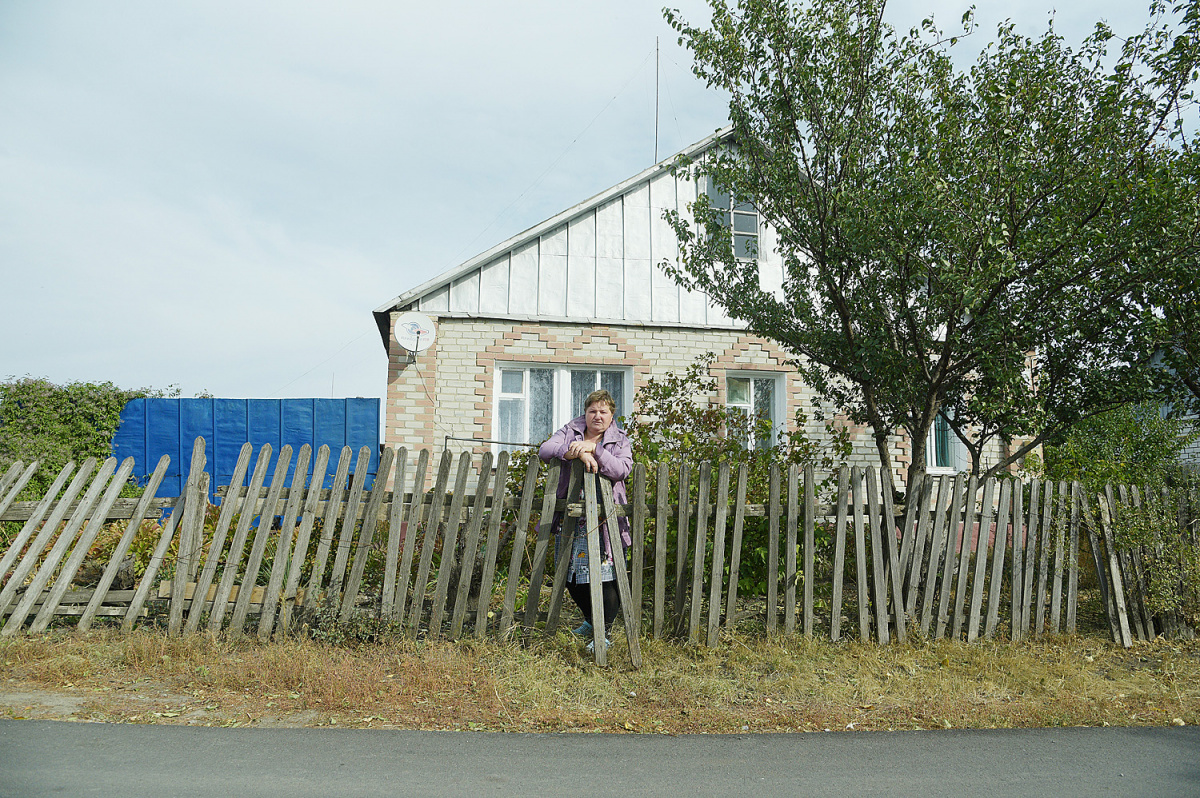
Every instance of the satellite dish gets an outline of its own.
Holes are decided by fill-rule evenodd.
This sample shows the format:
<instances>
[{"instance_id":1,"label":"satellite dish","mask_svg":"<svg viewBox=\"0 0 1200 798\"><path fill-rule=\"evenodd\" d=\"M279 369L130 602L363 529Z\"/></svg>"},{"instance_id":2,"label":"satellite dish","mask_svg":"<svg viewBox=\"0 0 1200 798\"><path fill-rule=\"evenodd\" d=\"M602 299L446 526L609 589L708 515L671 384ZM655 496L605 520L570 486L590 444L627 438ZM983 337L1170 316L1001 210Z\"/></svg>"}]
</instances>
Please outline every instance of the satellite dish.
<instances>
[{"instance_id":1,"label":"satellite dish","mask_svg":"<svg viewBox=\"0 0 1200 798\"><path fill-rule=\"evenodd\" d=\"M402 347L411 352L420 352L431 346L435 338L435 324L427 315L413 312L406 312L399 315L394 324L394 333L396 340Z\"/></svg>"}]
</instances>

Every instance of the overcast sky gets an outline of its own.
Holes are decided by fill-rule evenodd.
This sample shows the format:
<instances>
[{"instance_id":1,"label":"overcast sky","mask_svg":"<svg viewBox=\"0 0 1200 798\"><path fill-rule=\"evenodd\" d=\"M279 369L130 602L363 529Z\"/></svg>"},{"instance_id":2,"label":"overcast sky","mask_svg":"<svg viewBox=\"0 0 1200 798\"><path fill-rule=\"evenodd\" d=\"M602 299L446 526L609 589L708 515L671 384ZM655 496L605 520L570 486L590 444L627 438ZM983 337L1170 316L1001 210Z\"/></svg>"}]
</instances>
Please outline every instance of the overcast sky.
<instances>
[{"instance_id":1,"label":"overcast sky","mask_svg":"<svg viewBox=\"0 0 1200 798\"><path fill-rule=\"evenodd\" d=\"M655 2L439 2L76 2L0 0L0 378L32 376L58 381L111 381L125 388L178 386L185 397L204 391L223 397L384 396L387 360L370 312L385 302L526 228L650 166L655 154L655 40L661 41L658 156L665 157L726 124L724 99L699 85ZM1055 28L1076 43L1102 17L1126 34L1142 26L1145 3L1070 0L1057 6ZM1048 7L1043 3L979 1L977 43L960 43L963 53L977 52L1005 16L1029 34L1044 30ZM968 3L906 1L890 7L892 23L906 30L931 13L945 26L956 25ZM676 4L690 21L705 19L703 1Z\"/></svg>"}]
</instances>

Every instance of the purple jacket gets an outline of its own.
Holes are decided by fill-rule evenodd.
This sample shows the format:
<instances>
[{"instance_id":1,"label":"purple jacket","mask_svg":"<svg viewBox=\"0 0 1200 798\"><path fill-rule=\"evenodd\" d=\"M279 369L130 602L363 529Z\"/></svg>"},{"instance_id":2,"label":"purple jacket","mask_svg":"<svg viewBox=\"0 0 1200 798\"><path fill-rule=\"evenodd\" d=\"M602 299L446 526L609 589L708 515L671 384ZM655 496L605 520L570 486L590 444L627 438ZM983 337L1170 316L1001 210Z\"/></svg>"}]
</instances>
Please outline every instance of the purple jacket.
<instances>
[{"instance_id":1,"label":"purple jacket","mask_svg":"<svg viewBox=\"0 0 1200 798\"><path fill-rule=\"evenodd\" d=\"M623 430L613 424L605 431L601 444L594 453L599 467L599 473L612 481L614 501L619 504L626 503L627 497L624 479L632 472L633 464L631 443ZM586 429L585 416L579 416L566 424L539 447L539 457L542 461L561 460L564 466L560 471L557 498L566 498L572 462L564 459L570 443L584 440ZM628 519L622 516L617 520L622 539L626 547L632 544ZM612 557L606 526L602 524L601 535L606 557Z\"/></svg>"}]
</instances>

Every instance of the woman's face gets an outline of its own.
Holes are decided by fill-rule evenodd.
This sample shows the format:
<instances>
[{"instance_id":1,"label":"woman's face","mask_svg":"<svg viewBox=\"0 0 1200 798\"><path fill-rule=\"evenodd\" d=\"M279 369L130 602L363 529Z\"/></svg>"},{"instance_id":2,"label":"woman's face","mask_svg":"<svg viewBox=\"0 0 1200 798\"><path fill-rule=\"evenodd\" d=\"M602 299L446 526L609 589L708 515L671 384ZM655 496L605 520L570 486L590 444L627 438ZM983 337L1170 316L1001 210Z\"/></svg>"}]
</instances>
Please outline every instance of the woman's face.
<instances>
[{"instance_id":1,"label":"woman's face","mask_svg":"<svg viewBox=\"0 0 1200 798\"><path fill-rule=\"evenodd\" d=\"M585 411L585 419L588 432L593 435L602 434L606 431L613 421L613 413L607 403L602 401L597 401L587 407Z\"/></svg>"}]
</instances>

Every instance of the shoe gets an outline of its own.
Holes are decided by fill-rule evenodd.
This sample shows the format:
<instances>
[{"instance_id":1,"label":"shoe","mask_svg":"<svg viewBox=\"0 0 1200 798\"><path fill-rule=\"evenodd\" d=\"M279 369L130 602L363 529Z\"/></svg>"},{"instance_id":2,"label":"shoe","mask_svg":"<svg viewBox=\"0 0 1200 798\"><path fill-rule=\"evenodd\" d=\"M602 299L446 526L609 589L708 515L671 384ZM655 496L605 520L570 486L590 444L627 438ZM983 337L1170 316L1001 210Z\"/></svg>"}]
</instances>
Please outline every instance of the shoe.
<instances>
[{"instance_id":1,"label":"shoe","mask_svg":"<svg viewBox=\"0 0 1200 798\"><path fill-rule=\"evenodd\" d=\"M593 634L593 627L590 622L584 621L582 625L572 630L572 633L577 636L584 637L591 637Z\"/></svg>"},{"instance_id":2,"label":"shoe","mask_svg":"<svg viewBox=\"0 0 1200 798\"><path fill-rule=\"evenodd\" d=\"M595 641L593 640L587 644L586 649L587 653L594 653L595 649ZM604 650L611 646L611 639L606 638L604 642Z\"/></svg>"}]
</instances>

